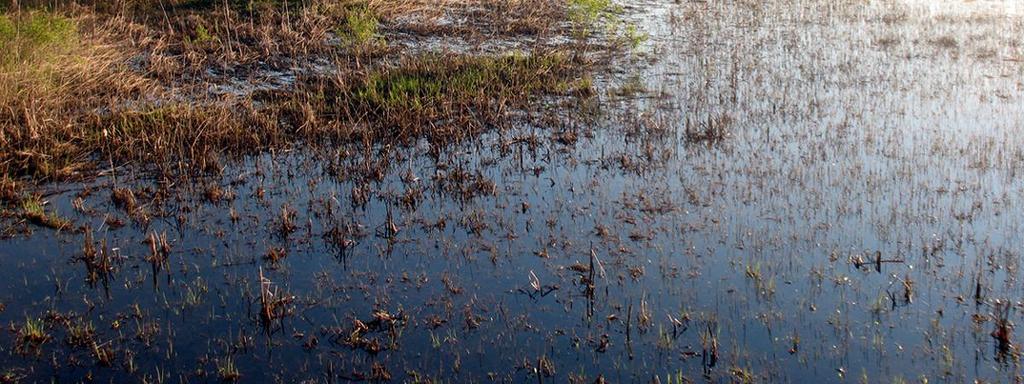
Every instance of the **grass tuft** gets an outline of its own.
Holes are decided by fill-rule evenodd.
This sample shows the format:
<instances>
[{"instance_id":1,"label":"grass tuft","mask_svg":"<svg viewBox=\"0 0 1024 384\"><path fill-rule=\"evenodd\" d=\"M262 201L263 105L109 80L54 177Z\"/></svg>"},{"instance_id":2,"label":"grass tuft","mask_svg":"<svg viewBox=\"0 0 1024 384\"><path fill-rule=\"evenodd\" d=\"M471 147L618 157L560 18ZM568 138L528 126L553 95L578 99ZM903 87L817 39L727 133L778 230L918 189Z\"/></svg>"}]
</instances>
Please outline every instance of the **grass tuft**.
<instances>
[{"instance_id":1,"label":"grass tuft","mask_svg":"<svg viewBox=\"0 0 1024 384\"><path fill-rule=\"evenodd\" d=\"M15 65L40 61L44 61L48 58L65 52L77 42L78 38L77 29L74 21L64 16L42 11L35 11L27 13L0 15L0 69L7 70L13 70ZM33 66L23 66L29 68Z\"/></svg>"},{"instance_id":2,"label":"grass tuft","mask_svg":"<svg viewBox=\"0 0 1024 384\"><path fill-rule=\"evenodd\" d=\"M378 33L380 22L378 17L373 10L364 5L349 8L346 12L344 23L335 28L335 34L342 40L345 45L352 46L360 46L373 43L378 42L380 38Z\"/></svg>"},{"instance_id":3,"label":"grass tuft","mask_svg":"<svg viewBox=\"0 0 1024 384\"><path fill-rule=\"evenodd\" d=\"M618 23L618 18L614 15L621 10L610 0L569 0L568 16L574 27L577 37L585 37L596 31L596 26L600 24L602 20L609 20L614 23Z\"/></svg>"},{"instance_id":4,"label":"grass tuft","mask_svg":"<svg viewBox=\"0 0 1024 384\"><path fill-rule=\"evenodd\" d=\"M55 213L47 212L43 206L43 203L37 199L26 199L22 201L22 216L28 221L34 224L45 227L60 230L72 228L72 223L68 220L59 216Z\"/></svg>"},{"instance_id":5,"label":"grass tuft","mask_svg":"<svg viewBox=\"0 0 1024 384\"><path fill-rule=\"evenodd\" d=\"M218 378L223 382L237 382L241 378L241 374L231 357L228 357L217 362L217 368Z\"/></svg>"},{"instance_id":6,"label":"grass tuft","mask_svg":"<svg viewBox=\"0 0 1024 384\"><path fill-rule=\"evenodd\" d=\"M45 326L42 321L37 319L27 318L24 325L21 329L19 333L22 341L27 343L36 344L40 344L48 340L49 336L45 330Z\"/></svg>"}]
</instances>

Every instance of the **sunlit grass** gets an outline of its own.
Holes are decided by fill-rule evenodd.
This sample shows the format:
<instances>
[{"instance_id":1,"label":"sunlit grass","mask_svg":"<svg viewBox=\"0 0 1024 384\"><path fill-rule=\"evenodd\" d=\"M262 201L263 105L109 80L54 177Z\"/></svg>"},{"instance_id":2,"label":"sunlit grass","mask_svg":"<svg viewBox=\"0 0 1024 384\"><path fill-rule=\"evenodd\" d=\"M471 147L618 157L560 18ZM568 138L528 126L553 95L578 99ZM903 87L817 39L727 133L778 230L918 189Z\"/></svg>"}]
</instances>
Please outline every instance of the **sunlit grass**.
<instances>
[{"instance_id":1,"label":"sunlit grass","mask_svg":"<svg viewBox=\"0 0 1024 384\"><path fill-rule=\"evenodd\" d=\"M59 54L64 53L79 40L75 23L67 17L43 11L33 11L31 12L0 15L0 68L7 71L24 71L37 66L38 62Z\"/></svg>"},{"instance_id":2,"label":"sunlit grass","mask_svg":"<svg viewBox=\"0 0 1024 384\"><path fill-rule=\"evenodd\" d=\"M379 38L378 31L380 23L379 19L372 9L364 5L365 6L355 6L347 9L343 24L336 27L335 32L342 40L346 45L355 46L376 42Z\"/></svg>"}]
</instances>

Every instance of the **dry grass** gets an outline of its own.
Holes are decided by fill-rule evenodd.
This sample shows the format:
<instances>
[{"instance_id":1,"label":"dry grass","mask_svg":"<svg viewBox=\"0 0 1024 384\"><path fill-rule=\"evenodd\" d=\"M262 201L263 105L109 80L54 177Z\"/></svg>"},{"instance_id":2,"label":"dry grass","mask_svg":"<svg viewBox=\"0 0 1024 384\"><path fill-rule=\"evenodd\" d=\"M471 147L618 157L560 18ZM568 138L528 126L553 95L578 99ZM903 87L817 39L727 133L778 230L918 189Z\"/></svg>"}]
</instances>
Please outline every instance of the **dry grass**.
<instances>
[{"instance_id":1,"label":"dry grass","mask_svg":"<svg viewBox=\"0 0 1024 384\"><path fill-rule=\"evenodd\" d=\"M541 95L586 95L589 83L580 79L591 63L574 53L573 46L511 55L447 57L439 54L408 54L389 46L387 41L410 33L473 36L483 40L492 35L552 36L570 27L570 5L562 2L477 0L444 1L404 0L335 1L313 0L303 2L171 0L163 2L97 2L91 5L61 2L44 9L26 2L0 15L0 170L5 187L25 178L33 182L78 178L95 174L98 169L126 164L168 172L177 171L183 159L196 171L216 170L222 155L245 155L293 143L353 142L371 145L386 140L404 142L423 136L435 142L450 142L504 123L512 110L525 110ZM330 63L317 71L304 73L296 84L269 91L216 94L210 88L231 79L248 78L268 69L306 67L315 60ZM465 23L442 22L446 15L460 15Z\"/></svg>"},{"instance_id":2,"label":"dry grass","mask_svg":"<svg viewBox=\"0 0 1024 384\"><path fill-rule=\"evenodd\" d=\"M563 22L568 19L569 9L565 2L542 0L509 0L505 1L479 0L406 0L401 7L393 8L385 5L392 2L384 0L370 1L376 5L384 17L395 25L397 30L414 34L431 35L441 34L451 36L475 37L486 36L519 36L524 35L541 36L563 32L567 25ZM438 21L467 19L467 23L438 23Z\"/></svg>"},{"instance_id":3,"label":"dry grass","mask_svg":"<svg viewBox=\"0 0 1024 384\"><path fill-rule=\"evenodd\" d=\"M37 10L4 15L2 20L7 25L0 34L5 49L0 74L0 128L0 167L9 175L31 174L48 178L67 176L78 168L78 163L88 154L78 148L100 141L90 123L88 111L97 111L110 106L111 95L128 95L139 92L146 80L126 70L127 53L119 47L103 43L111 39L109 32L92 29L97 20L90 17L69 18L60 14L48 14Z\"/></svg>"},{"instance_id":4,"label":"dry grass","mask_svg":"<svg viewBox=\"0 0 1024 384\"><path fill-rule=\"evenodd\" d=\"M291 125L305 132L336 126L326 131L342 139L371 143L391 140L405 143L414 138L426 138L434 142L451 142L470 136L489 127L500 126L509 121L509 111L526 109L535 95L569 94L580 87L580 68L587 65L582 58L571 56L563 52L539 52L534 54L493 57L434 55L407 57L396 66L381 68L344 77L313 77L299 84L300 92L282 91L262 96L282 106L279 110L288 112Z\"/></svg>"}]
</instances>

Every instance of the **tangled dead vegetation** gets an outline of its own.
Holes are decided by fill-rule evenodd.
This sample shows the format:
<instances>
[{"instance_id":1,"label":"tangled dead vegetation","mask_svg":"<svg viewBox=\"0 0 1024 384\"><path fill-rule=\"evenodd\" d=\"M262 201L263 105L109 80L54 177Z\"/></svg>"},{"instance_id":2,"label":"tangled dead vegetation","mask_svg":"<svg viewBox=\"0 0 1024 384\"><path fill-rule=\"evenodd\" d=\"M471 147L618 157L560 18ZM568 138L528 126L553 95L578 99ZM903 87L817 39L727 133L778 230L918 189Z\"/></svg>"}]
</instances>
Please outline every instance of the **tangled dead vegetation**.
<instances>
[{"instance_id":1,"label":"tangled dead vegetation","mask_svg":"<svg viewBox=\"0 0 1024 384\"><path fill-rule=\"evenodd\" d=\"M586 52L595 49L583 38L565 39L579 23L599 23L603 18L579 19L580 1L497 0L434 1L412 0L326 1L177 1L155 2L65 2L9 6L0 17L0 165L4 180L52 181L87 177L104 168L132 164L142 169L177 172L216 169L219 157L247 155L297 143L357 143L371 146L383 143L408 143L421 137L442 145L513 121L513 116L523 117L540 97L576 97L590 94L589 72L598 64ZM407 52L392 41L423 35L481 40L501 36L536 42L535 49L498 54L453 54L440 47L434 52Z\"/></svg>"}]
</instances>

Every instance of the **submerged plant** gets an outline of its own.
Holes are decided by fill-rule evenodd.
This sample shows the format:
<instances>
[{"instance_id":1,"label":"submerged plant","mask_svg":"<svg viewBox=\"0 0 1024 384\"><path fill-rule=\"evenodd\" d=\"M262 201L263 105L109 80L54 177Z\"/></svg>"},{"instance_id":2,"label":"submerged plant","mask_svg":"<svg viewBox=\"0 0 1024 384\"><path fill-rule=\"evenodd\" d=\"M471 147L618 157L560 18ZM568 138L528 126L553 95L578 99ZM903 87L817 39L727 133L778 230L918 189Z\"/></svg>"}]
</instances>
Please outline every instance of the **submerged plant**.
<instances>
[{"instance_id":1,"label":"submerged plant","mask_svg":"<svg viewBox=\"0 0 1024 384\"><path fill-rule=\"evenodd\" d=\"M684 133L687 140L691 143L701 143L712 144L720 142L729 136L729 130L733 122L732 117L728 114L725 113L714 116L709 116L704 119L696 119L686 118Z\"/></svg>"},{"instance_id":2,"label":"submerged plant","mask_svg":"<svg viewBox=\"0 0 1024 384\"><path fill-rule=\"evenodd\" d=\"M217 373L220 380L224 382L236 382L241 378L241 374L234 362L233 358L229 357L217 362Z\"/></svg>"},{"instance_id":3,"label":"submerged plant","mask_svg":"<svg viewBox=\"0 0 1024 384\"><path fill-rule=\"evenodd\" d=\"M291 313L291 305L295 297L282 293L277 286L272 283L270 279L264 276L262 268L259 268L259 284L260 320L266 331L271 331L275 321L282 319Z\"/></svg>"},{"instance_id":4,"label":"submerged plant","mask_svg":"<svg viewBox=\"0 0 1024 384\"><path fill-rule=\"evenodd\" d=\"M1017 351L1012 341L1013 325L1009 318L1012 307L1009 301L996 301L993 316L995 328L990 334L996 341L996 354L997 360L1005 360L1011 356L1016 356Z\"/></svg>"}]
</instances>

